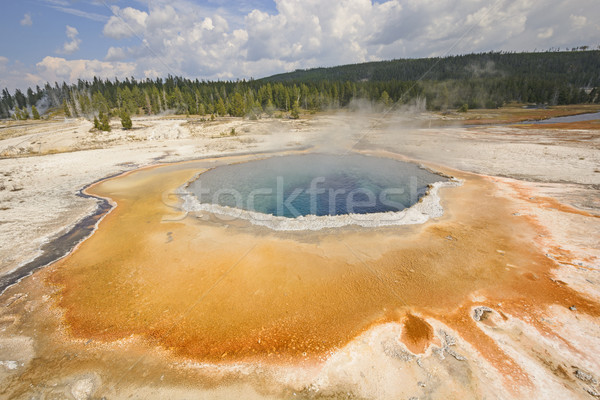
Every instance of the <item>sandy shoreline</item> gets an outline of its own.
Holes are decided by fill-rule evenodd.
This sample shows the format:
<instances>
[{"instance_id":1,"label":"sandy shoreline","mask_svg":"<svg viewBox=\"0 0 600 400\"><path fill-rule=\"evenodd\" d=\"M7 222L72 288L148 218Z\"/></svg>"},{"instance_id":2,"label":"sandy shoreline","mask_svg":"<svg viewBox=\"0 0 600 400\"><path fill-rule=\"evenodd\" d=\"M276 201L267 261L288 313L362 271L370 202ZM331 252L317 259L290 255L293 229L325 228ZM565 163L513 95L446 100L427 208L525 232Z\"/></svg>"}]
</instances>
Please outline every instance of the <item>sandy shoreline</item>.
<instances>
[{"instance_id":1,"label":"sandy shoreline","mask_svg":"<svg viewBox=\"0 0 600 400\"><path fill-rule=\"evenodd\" d=\"M5 204L2 244L2 262L4 272L27 259L38 244L93 209L89 202L73 199L73 190L122 167L154 163L162 150L161 161L176 161L193 158L200 142L205 146L205 154L223 154L222 146L232 138L209 138L232 124L245 131L225 154L241 150L251 141L256 152L278 151L312 145L332 151L354 147L369 151L386 151L437 165L487 175L467 178L480 183L468 185L486 204L503 204L497 230L508 229L503 240L475 233L474 226L451 225L451 221L467 221L466 211L451 205L464 202L460 192L445 191L441 201L448 206L449 214L418 229L402 228L402 237L424 229L458 239L442 241L443 246L465 246L469 235L490 241L490 248L482 253L507 265L493 273L505 277L493 285L481 284L488 278L473 274L472 266L457 275L461 280L476 280L463 301L447 303L446 318L432 310L426 295L414 291L402 313L348 326L364 326L324 354L317 352L320 361L299 366L271 366L253 362L221 362L223 370L210 363L204 365L194 356L185 361L175 342L161 346L172 350L151 355L144 335L129 317L115 324L139 332L112 343L101 338L102 319L96 316L94 324L77 322L93 299L92 293L74 302L90 273L56 275L56 264L8 289L1 298L7 307L2 315L0 378L13 396L61 391L72 393L73 386L85 381L95 396L127 397L128 393L145 393L147 397L226 396L241 394L254 398L289 397L295 392L306 398L331 397L343 390L357 397L376 398L417 395L509 398L527 395L549 398L557 394L584 398L598 387L584 377L600 367L587 356L600 347L590 336L598 337L599 326L593 299L599 299L599 209L597 193L600 177L594 166L600 165L600 135L598 131L579 132L504 128L462 129L401 129L403 116L389 119L365 138L361 132L374 118L353 120L349 115L323 115L297 126L291 122L276 139L261 130L281 125L281 121L228 121L207 128L200 138L184 138L161 142L168 146L159 150L147 140L95 150L0 160L13 179L3 185L23 190L0 192L0 205ZM404 240L388 227L368 246L360 232L345 231L345 240L358 254L325 239L291 235L270 239L269 252L284 251L282 258L294 264L294 253L326 258L326 264L337 258L346 266L367 262L381 274L386 262L376 261ZM241 257L252 244L270 237L235 224L223 230L209 221L180 224L167 221L173 239L169 245L180 243L177 225L194 232L202 225L201 243L214 255L229 237L247 237L226 250ZM422 256L406 264L398 254L393 262L408 265L396 279L410 279L414 269L424 281L415 280L415 287L432 287L451 300L454 296L440 285L440 271L425 268ZM159 268L151 275L135 277L140 287L157 288L182 293L205 284L188 277L170 289L161 282ZM139 367L124 382L102 365L132 364L138 354L147 354ZM516 240L509 233L512 225L535 242L529 255L505 241ZM515 295L538 287L553 287L544 301L534 289L532 302ZM119 316L112 306L117 303L126 317L127 303L116 297L106 303L106 315ZM336 322L333 329L313 321L323 339L344 330ZM157 308L142 297L153 290L135 292L140 303L129 311ZM84 272L86 247L95 246L89 239L73 255ZM61 364L58 350L79 353L80 360ZM53 379L40 371L50 365L63 365ZM32 391L18 382L25 376L41 385ZM45 204L35 197L44 192L57 198ZM160 235L152 248L161 249L168 237ZM364 305L345 303L355 313ZM519 263L528 258L534 261L526 268ZM405 332L421 332L413 340ZM102 226L116 219L114 211ZM260 316L260 309L242 314ZM34 347L40 361L32 363ZM389 305L399 302L392 293ZM120 349L118 356L110 352L115 346ZM47 278L59 285L47 287ZM455 291L466 283L450 285ZM189 387L191 376L198 386ZM403 385L383 384L399 380ZM319 298L314 286L309 293ZM481 323L470 316L480 314ZM471 212L479 202L472 200ZM410 290L403 286L403 298ZM183 346L190 351L201 347ZM492 228L488 221L482 231ZM167 364L170 371L160 375ZM22 218L31 210L31 219ZM157 229L166 223L157 220ZM219 291L210 294L219 298Z\"/></svg>"}]
</instances>

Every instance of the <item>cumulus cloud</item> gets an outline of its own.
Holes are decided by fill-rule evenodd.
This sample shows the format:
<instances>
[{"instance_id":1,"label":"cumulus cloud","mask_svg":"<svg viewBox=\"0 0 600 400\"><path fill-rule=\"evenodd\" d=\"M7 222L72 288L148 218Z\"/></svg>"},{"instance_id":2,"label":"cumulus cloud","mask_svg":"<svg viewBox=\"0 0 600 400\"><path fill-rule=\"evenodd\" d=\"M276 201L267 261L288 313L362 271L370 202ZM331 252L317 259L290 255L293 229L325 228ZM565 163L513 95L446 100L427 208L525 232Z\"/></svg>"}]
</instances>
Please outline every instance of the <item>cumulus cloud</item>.
<instances>
[{"instance_id":1,"label":"cumulus cloud","mask_svg":"<svg viewBox=\"0 0 600 400\"><path fill-rule=\"evenodd\" d=\"M20 23L23 26L32 26L33 22L30 14L28 13L26 13Z\"/></svg>"},{"instance_id":2,"label":"cumulus cloud","mask_svg":"<svg viewBox=\"0 0 600 400\"><path fill-rule=\"evenodd\" d=\"M113 47L111 46L108 50L106 55L105 58L106 61L121 61L127 58L128 57L127 53L124 48L118 47Z\"/></svg>"},{"instance_id":3,"label":"cumulus cloud","mask_svg":"<svg viewBox=\"0 0 600 400\"><path fill-rule=\"evenodd\" d=\"M354 0L334 1L310 0L275 0L276 8L268 11L244 7L233 13L226 8L210 7L214 2L199 3L188 0L154 0L134 2L130 7L111 6L112 15L104 20L102 31L109 48L106 54L98 54L104 61L78 60L79 65L85 61L102 73L111 70L110 77L126 70L127 76L154 77L170 74L209 79L260 77L296 69L408 57L412 58L497 50L517 51L599 44L600 25L586 16L600 13L600 3L596 0L579 0L575 3L562 0L449 0ZM75 79L91 76L86 70L67 64L54 62L53 74ZM81 43L75 30L62 50L64 54L76 51ZM49 62L46 57L31 74L44 76L39 70ZM45 0L60 3L64 0Z\"/></svg>"},{"instance_id":4,"label":"cumulus cloud","mask_svg":"<svg viewBox=\"0 0 600 400\"><path fill-rule=\"evenodd\" d=\"M198 12L183 12L168 4L153 3L148 12L134 9L130 7L121 9L116 6L112 8L114 14L103 29L104 35L115 40L136 36L141 40L141 44L130 48L126 51L118 48L109 49L105 60L121 60L130 55L138 61L140 75L145 71L157 72L162 75L171 74L189 74L183 71L195 71L195 75L228 78L242 71L241 61L245 56L242 47L247 39L247 32L243 29L232 29L227 20L218 14L200 16Z\"/></svg>"},{"instance_id":5,"label":"cumulus cloud","mask_svg":"<svg viewBox=\"0 0 600 400\"><path fill-rule=\"evenodd\" d=\"M275 12L252 10L242 19L236 19L219 9L209 11L185 0L155 0L145 9L112 7L113 15L103 28L105 37L117 40L134 37L141 43L126 50L119 47L110 48L105 59L115 61L130 57L136 61L138 75L144 75L147 71L164 75L168 73L207 78L260 77L285 70L396 58L433 56L495 50L529 50L553 47L560 41L566 44L580 39L581 33L575 35L561 28L564 17L576 10L557 0L554 8L531 0L497 0L488 2L465 0L434 1L390 0L375 2L368 0L349 0L342 2L324 2L320 0L277 0ZM570 20L573 26L584 27L586 20L573 14ZM581 0L583 9L600 9L594 0Z\"/></svg>"},{"instance_id":6,"label":"cumulus cloud","mask_svg":"<svg viewBox=\"0 0 600 400\"><path fill-rule=\"evenodd\" d=\"M69 40L63 44L63 46L59 53L66 54L71 54L78 50L79 50L79 46L82 40L78 38L79 33L77 29L68 25L66 27L66 35Z\"/></svg>"},{"instance_id":7,"label":"cumulus cloud","mask_svg":"<svg viewBox=\"0 0 600 400\"><path fill-rule=\"evenodd\" d=\"M37 72L41 79L48 82L61 81L74 82L78 79L91 79L95 76L99 77L112 79L116 77L121 78L131 76L135 73L136 65L132 63L116 62L111 62L95 60L87 60L83 59L75 60L68 60L58 57L47 56L40 62L36 64Z\"/></svg>"},{"instance_id":8,"label":"cumulus cloud","mask_svg":"<svg viewBox=\"0 0 600 400\"><path fill-rule=\"evenodd\" d=\"M103 34L108 37L115 39L120 39L142 34L146 26L146 20L148 17L148 13L129 7L121 9L117 6L113 6L112 8L113 15L106 24L103 29Z\"/></svg>"}]
</instances>

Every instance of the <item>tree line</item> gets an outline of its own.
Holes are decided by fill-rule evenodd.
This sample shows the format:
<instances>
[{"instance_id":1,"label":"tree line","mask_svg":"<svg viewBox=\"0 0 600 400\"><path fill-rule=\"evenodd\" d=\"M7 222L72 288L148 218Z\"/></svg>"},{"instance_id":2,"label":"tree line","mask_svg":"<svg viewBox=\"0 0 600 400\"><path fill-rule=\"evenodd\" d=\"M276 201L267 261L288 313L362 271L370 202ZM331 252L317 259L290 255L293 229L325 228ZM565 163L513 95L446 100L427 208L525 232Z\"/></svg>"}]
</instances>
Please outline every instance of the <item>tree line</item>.
<instances>
[{"instance_id":1,"label":"tree line","mask_svg":"<svg viewBox=\"0 0 600 400\"><path fill-rule=\"evenodd\" d=\"M164 78L138 80L134 78L81 80L73 84L64 83L26 89L25 93L18 89L13 94L4 88L0 101L0 118L39 118L38 110L62 110L67 117L81 117L92 118L99 115L152 115L166 113L257 118L261 115L285 112L296 118L300 109L311 111L348 107L353 99L361 99L385 105L402 104L418 101L431 110L457 109L467 103L468 108L497 108L508 102L541 103L552 105L600 102L600 51L586 51L533 53L486 53L447 57L389 61L295 71L258 80L208 81L171 76Z\"/></svg>"}]
</instances>

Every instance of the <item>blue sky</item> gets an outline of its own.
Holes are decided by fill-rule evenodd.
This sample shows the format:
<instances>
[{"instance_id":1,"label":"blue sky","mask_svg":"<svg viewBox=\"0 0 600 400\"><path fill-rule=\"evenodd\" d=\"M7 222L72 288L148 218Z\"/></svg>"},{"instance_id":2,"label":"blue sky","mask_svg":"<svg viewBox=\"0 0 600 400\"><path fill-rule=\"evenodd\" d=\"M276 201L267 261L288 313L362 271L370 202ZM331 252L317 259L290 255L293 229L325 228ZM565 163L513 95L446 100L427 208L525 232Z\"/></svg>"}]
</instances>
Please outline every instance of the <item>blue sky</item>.
<instances>
[{"instance_id":1,"label":"blue sky","mask_svg":"<svg viewBox=\"0 0 600 400\"><path fill-rule=\"evenodd\" d=\"M81 37L88 45L81 48L78 56L85 57L97 57L97 45L106 50L107 44L98 33L109 18L105 9L84 4L77 5L79 10L99 14L104 18L104 22L76 16L54 8L48 2L32 0L23 0L19 1L8 1L3 5L2 20L0 27L0 33L3 38L13 38L4 42L0 45L2 55L27 64L33 64L41 60L45 55L50 54L61 47L66 38L65 34L66 24L77 28ZM20 25L25 15L29 13L31 20L31 25Z\"/></svg>"},{"instance_id":2,"label":"blue sky","mask_svg":"<svg viewBox=\"0 0 600 400\"><path fill-rule=\"evenodd\" d=\"M122 1L108 0L104 1L68 0L21 0L15 1L3 0L1 17L0 32L2 38L12 38L0 44L0 55L31 65L39 62L44 56L54 53L61 48L66 39L65 32L67 25L75 27L84 45L80 46L77 57L92 59L104 56L110 46L117 41L109 40L102 34L102 28L113 14L109 6L117 5L121 8L131 7L145 9L148 2L126 0ZM209 11L225 10L233 16L242 17L254 9L264 10L270 12L275 11L275 2L271 0L259 0L232 1L209 0L195 3ZM26 13L31 17L32 25L20 25ZM136 43L132 38L130 44Z\"/></svg>"},{"instance_id":3,"label":"blue sky","mask_svg":"<svg viewBox=\"0 0 600 400\"><path fill-rule=\"evenodd\" d=\"M49 81L88 79L95 75L107 78L133 76L139 78L163 76L171 74L203 79L257 78L295 69L396 58L434 56L496 50L517 51L586 45L596 48L600 43L600 2L596 0L421 0L341 0L337 1L317 0L204 0L2 0L0 19L0 87L24 88Z\"/></svg>"}]
</instances>

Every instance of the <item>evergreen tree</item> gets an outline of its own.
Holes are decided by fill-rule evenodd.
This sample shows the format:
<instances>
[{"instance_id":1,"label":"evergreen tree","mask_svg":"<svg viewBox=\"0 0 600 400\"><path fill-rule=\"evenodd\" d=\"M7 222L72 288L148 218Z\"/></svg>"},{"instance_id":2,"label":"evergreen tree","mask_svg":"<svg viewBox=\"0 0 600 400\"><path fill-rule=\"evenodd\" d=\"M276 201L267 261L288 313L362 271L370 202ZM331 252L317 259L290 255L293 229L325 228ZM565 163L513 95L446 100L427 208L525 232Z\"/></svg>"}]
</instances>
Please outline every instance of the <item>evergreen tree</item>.
<instances>
[{"instance_id":1,"label":"evergreen tree","mask_svg":"<svg viewBox=\"0 0 600 400\"><path fill-rule=\"evenodd\" d=\"M275 110L275 107L272 102L271 99L268 99L266 104L264 108L264 110L270 118L271 117L272 117Z\"/></svg>"},{"instance_id":2,"label":"evergreen tree","mask_svg":"<svg viewBox=\"0 0 600 400\"><path fill-rule=\"evenodd\" d=\"M110 119L108 115L103 113L104 112L100 112L98 116L98 129L102 131L111 131L110 123Z\"/></svg>"},{"instance_id":3,"label":"evergreen tree","mask_svg":"<svg viewBox=\"0 0 600 400\"><path fill-rule=\"evenodd\" d=\"M65 115L67 118L71 117L71 115L69 107L66 100L63 100L63 111Z\"/></svg>"},{"instance_id":4,"label":"evergreen tree","mask_svg":"<svg viewBox=\"0 0 600 400\"><path fill-rule=\"evenodd\" d=\"M14 102L13 98L7 88L6 88L2 90L2 100L8 110L12 109L14 106Z\"/></svg>"},{"instance_id":5,"label":"evergreen tree","mask_svg":"<svg viewBox=\"0 0 600 400\"><path fill-rule=\"evenodd\" d=\"M122 111L121 116L121 123L124 130L127 130L132 129L132 121L129 114L125 111Z\"/></svg>"},{"instance_id":6,"label":"evergreen tree","mask_svg":"<svg viewBox=\"0 0 600 400\"><path fill-rule=\"evenodd\" d=\"M224 116L227 114L227 110L225 106L225 104L222 98L219 98L218 102L217 100L216 111L219 116Z\"/></svg>"},{"instance_id":7,"label":"evergreen tree","mask_svg":"<svg viewBox=\"0 0 600 400\"><path fill-rule=\"evenodd\" d=\"M27 102L25 95L18 89L16 89L15 93L14 98L16 102L17 107L22 108L20 107L25 107Z\"/></svg>"},{"instance_id":8,"label":"evergreen tree","mask_svg":"<svg viewBox=\"0 0 600 400\"><path fill-rule=\"evenodd\" d=\"M38 120L40 119L40 115L35 105L33 105L32 108L32 116L34 120Z\"/></svg>"},{"instance_id":9,"label":"evergreen tree","mask_svg":"<svg viewBox=\"0 0 600 400\"><path fill-rule=\"evenodd\" d=\"M388 106L392 103L391 102L388 92L384 90L381 94L380 99L380 101L383 105Z\"/></svg>"},{"instance_id":10,"label":"evergreen tree","mask_svg":"<svg viewBox=\"0 0 600 400\"><path fill-rule=\"evenodd\" d=\"M235 117L241 117L245 115L246 113L245 107L244 100L241 94L238 92L239 93L235 93L231 106L231 115Z\"/></svg>"},{"instance_id":11,"label":"evergreen tree","mask_svg":"<svg viewBox=\"0 0 600 400\"><path fill-rule=\"evenodd\" d=\"M36 101L36 96L32 89L28 87L27 92L27 103L32 106L35 105Z\"/></svg>"},{"instance_id":12,"label":"evergreen tree","mask_svg":"<svg viewBox=\"0 0 600 400\"><path fill-rule=\"evenodd\" d=\"M299 114L299 106L298 101L295 101L293 105L290 113L290 117L293 119L299 119L300 115Z\"/></svg>"},{"instance_id":13,"label":"evergreen tree","mask_svg":"<svg viewBox=\"0 0 600 400\"><path fill-rule=\"evenodd\" d=\"M28 111L26 107L23 107L23 109L21 109L18 107L15 108L15 113L14 115L15 119L20 120L25 120L29 119L29 115Z\"/></svg>"},{"instance_id":14,"label":"evergreen tree","mask_svg":"<svg viewBox=\"0 0 600 400\"><path fill-rule=\"evenodd\" d=\"M92 96L92 105L95 111L101 111L105 113L109 112L109 108L108 103L102 93L98 91L99 92L95 92Z\"/></svg>"}]
</instances>

